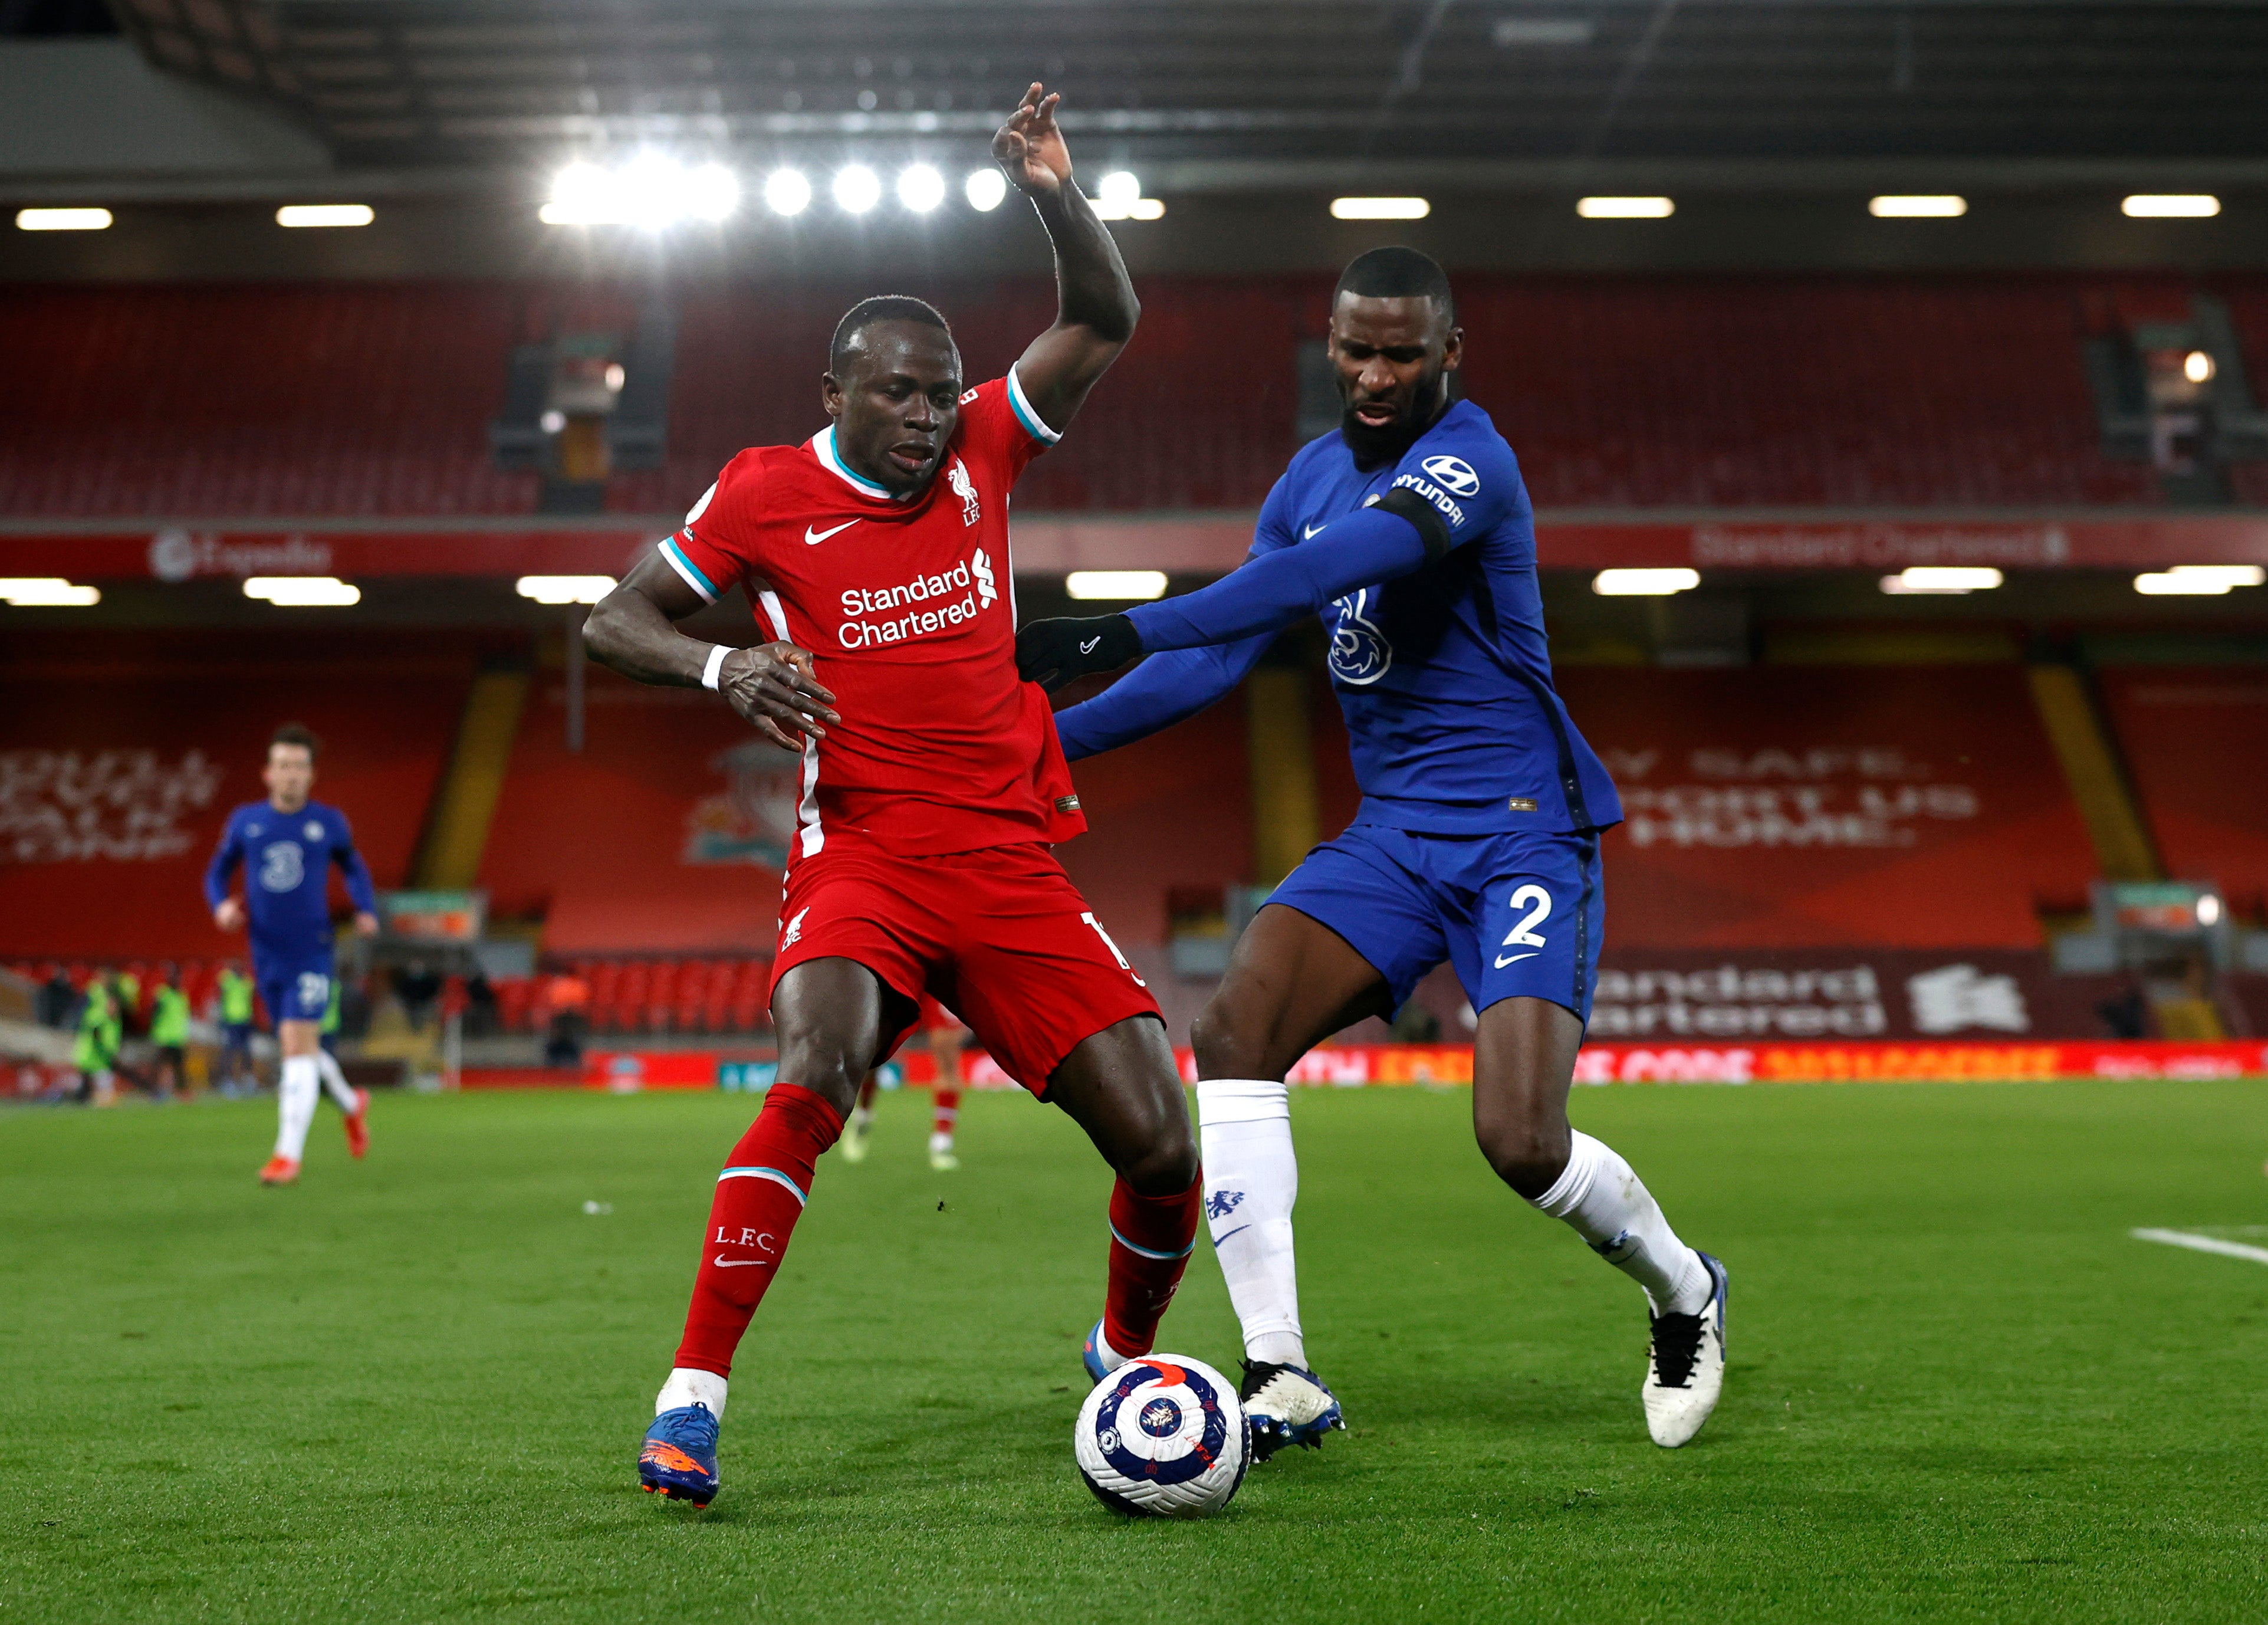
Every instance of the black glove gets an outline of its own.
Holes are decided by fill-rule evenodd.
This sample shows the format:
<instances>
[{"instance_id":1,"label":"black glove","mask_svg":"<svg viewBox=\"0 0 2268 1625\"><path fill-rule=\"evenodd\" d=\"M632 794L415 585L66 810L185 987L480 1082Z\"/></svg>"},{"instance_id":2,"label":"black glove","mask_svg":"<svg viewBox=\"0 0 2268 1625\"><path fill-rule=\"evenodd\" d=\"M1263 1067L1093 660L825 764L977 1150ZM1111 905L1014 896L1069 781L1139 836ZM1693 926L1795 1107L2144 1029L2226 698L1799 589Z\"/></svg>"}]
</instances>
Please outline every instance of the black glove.
<instances>
[{"instance_id":1,"label":"black glove","mask_svg":"<svg viewBox=\"0 0 2268 1625\"><path fill-rule=\"evenodd\" d=\"M1024 680L1037 682L1050 694L1079 676L1114 670L1143 654L1138 634L1128 616L1120 614L1099 617L1048 619L1027 624L1017 634L1016 647L1019 673Z\"/></svg>"}]
</instances>

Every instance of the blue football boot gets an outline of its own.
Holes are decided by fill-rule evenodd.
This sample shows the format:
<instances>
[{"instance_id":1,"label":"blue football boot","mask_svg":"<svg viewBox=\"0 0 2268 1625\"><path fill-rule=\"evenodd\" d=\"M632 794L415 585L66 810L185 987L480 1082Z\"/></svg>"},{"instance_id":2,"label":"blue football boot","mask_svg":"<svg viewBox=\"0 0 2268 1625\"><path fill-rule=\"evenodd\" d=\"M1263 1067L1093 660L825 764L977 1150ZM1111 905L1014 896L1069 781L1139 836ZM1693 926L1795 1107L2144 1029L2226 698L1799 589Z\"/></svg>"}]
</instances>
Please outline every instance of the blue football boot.
<instances>
[{"instance_id":1,"label":"blue football boot","mask_svg":"<svg viewBox=\"0 0 2268 1625\"><path fill-rule=\"evenodd\" d=\"M1101 1352L1103 1347L1102 1321L1099 1318L1086 1339L1082 1352L1082 1363L1090 1379L1098 1385L1111 1375L1111 1368L1104 1363Z\"/></svg>"},{"instance_id":2,"label":"blue football boot","mask_svg":"<svg viewBox=\"0 0 2268 1625\"><path fill-rule=\"evenodd\" d=\"M1345 1430L1346 1424L1336 1397L1321 1378L1307 1370L1285 1363L1257 1362L1244 1360L1239 1396L1251 1429L1253 1460L1263 1461L1287 1444L1319 1450L1324 1435L1332 1429Z\"/></svg>"},{"instance_id":3,"label":"blue football boot","mask_svg":"<svg viewBox=\"0 0 2268 1625\"><path fill-rule=\"evenodd\" d=\"M705 1405L699 1403L671 1409L656 1415L645 1435L637 1460L642 1487L647 1491L705 1506L715 1497L719 1487L717 1457L719 1422Z\"/></svg>"}]
</instances>

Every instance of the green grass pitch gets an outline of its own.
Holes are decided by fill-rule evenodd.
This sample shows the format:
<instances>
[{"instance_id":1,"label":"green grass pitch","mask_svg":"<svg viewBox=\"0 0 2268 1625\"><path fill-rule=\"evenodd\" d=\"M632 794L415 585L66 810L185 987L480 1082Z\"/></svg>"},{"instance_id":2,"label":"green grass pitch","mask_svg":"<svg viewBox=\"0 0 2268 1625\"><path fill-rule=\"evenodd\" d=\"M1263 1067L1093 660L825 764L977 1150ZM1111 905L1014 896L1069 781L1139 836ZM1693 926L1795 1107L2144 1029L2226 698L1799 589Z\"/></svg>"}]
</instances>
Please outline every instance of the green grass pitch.
<instances>
[{"instance_id":1,"label":"green grass pitch","mask_svg":"<svg viewBox=\"0 0 2268 1625\"><path fill-rule=\"evenodd\" d=\"M1727 1398L1695 1445L1667 1453L1647 1443L1638 1400L1645 1329L1638 1292L1494 1183L1471 1148L1463 1090L1300 1091L1302 1287L1312 1355L1344 1398L1354 1431L1256 1469L1229 1511L1210 1522L1124 1524L1090 1500L1070 1461L1080 1337L1100 1306L1106 1178L1067 1121L1018 1096L971 1098L958 1174L925 1167L924 1098L887 1097L869 1162L827 1160L784 1270L740 1354L717 1504L703 1514L638 1493L631 1460L674 1342L713 1174L755 1103L736 1096L503 1095L379 1100L370 1161L350 1164L328 1106L298 1189L255 1186L274 1119L267 1104L0 1117L0 1621L279 1620L1273 1621L1300 1620L2253 1620L2268 1615L2268 1267L2136 1242L2128 1229L2268 1223L2268 1092L2258 1082L1951 1087L1579 1090L1575 1118L1631 1157L1690 1241L1722 1253L1734 1280ZM1232 1367L1238 1346L1216 1267L1202 1244L1162 1345Z\"/></svg>"}]
</instances>

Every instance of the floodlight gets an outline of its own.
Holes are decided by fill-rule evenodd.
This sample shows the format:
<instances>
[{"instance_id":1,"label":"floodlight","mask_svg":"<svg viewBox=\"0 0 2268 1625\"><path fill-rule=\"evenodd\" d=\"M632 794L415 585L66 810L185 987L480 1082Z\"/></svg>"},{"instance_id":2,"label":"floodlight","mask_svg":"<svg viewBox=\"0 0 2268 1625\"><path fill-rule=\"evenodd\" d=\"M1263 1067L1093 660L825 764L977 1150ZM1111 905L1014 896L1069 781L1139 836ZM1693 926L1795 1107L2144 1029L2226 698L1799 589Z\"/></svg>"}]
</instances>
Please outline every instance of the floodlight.
<instances>
[{"instance_id":1,"label":"floodlight","mask_svg":"<svg viewBox=\"0 0 2268 1625\"><path fill-rule=\"evenodd\" d=\"M998 166L988 166L970 173L965 181L965 193L968 204L976 211L988 212L997 208L1005 199L1007 189L1007 181Z\"/></svg>"},{"instance_id":2,"label":"floodlight","mask_svg":"<svg viewBox=\"0 0 2268 1625\"><path fill-rule=\"evenodd\" d=\"M836 203L846 212L856 215L869 212L880 202L881 190L880 180L873 170L862 165L850 165L836 173L832 183L832 193Z\"/></svg>"},{"instance_id":3,"label":"floodlight","mask_svg":"<svg viewBox=\"0 0 2268 1625\"><path fill-rule=\"evenodd\" d=\"M101 595L99 589L90 585L75 584L63 578L0 578L0 601L15 607L89 607L99 602Z\"/></svg>"},{"instance_id":4,"label":"floodlight","mask_svg":"<svg viewBox=\"0 0 2268 1625\"><path fill-rule=\"evenodd\" d=\"M1938 566L1919 565L1908 567L1897 575L1881 578L1881 589L1888 595L1960 595L2001 587L2005 578L2000 571L1992 566Z\"/></svg>"},{"instance_id":5,"label":"floodlight","mask_svg":"<svg viewBox=\"0 0 2268 1625\"><path fill-rule=\"evenodd\" d=\"M2173 566L2165 572L2140 574L2133 579L2134 590L2144 595L2224 595L2236 587L2257 587L2268 580L2268 570L2258 565L2195 565Z\"/></svg>"},{"instance_id":6,"label":"floodlight","mask_svg":"<svg viewBox=\"0 0 2268 1625\"><path fill-rule=\"evenodd\" d=\"M16 212L15 222L18 229L26 231L96 231L107 229L113 224L113 216L108 210L101 208L24 208Z\"/></svg>"},{"instance_id":7,"label":"floodlight","mask_svg":"<svg viewBox=\"0 0 2268 1625\"><path fill-rule=\"evenodd\" d=\"M917 163L901 171L896 180L895 189L898 203L910 212L922 213L932 211L941 204L946 196L946 186L942 175L933 166Z\"/></svg>"},{"instance_id":8,"label":"floodlight","mask_svg":"<svg viewBox=\"0 0 2268 1625\"><path fill-rule=\"evenodd\" d=\"M2126 217L2146 218L2211 218L2220 213L2220 199L2213 195L2131 195L2123 199L2122 211Z\"/></svg>"},{"instance_id":9,"label":"floodlight","mask_svg":"<svg viewBox=\"0 0 2268 1625\"><path fill-rule=\"evenodd\" d=\"M810 203L812 189L808 180L799 172L791 168L777 170L766 178L763 189L766 204L776 215L792 217L801 213Z\"/></svg>"},{"instance_id":10,"label":"floodlight","mask_svg":"<svg viewBox=\"0 0 2268 1625\"><path fill-rule=\"evenodd\" d=\"M1956 195L1884 195L1874 196L1868 205L1870 214L1877 218L1959 218L1968 211L1967 199Z\"/></svg>"},{"instance_id":11,"label":"floodlight","mask_svg":"<svg viewBox=\"0 0 2268 1625\"><path fill-rule=\"evenodd\" d=\"M1119 571L1081 571L1070 572L1065 579L1066 594L1074 600L1140 601L1156 600L1164 594L1168 580L1164 572L1150 570L1123 570Z\"/></svg>"},{"instance_id":12,"label":"floodlight","mask_svg":"<svg viewBox=\"0 0 2268 1625\"><path fill-rule=\"evenodd\" d=\"M1587 196L1579 200L1576 207L1580 217L1588 218L1631 219L1668 218L1675 212L1674 200L1666 196Z\"/></svg>"},{"instance_id":13,"label":"floodlight","mask_svg":"<svg viewBox=\"0 0 2268 1625\"><path fill-rule=\"evenodd\" d=\"M366 204L283 205L276 211L276 220L280 226L290 228L357 227L372 224L375 211Z\"/></svg>"},{"instance_id":14,"label":"floodlight","mask_svg":"<svg viewBox=\"0 0 2268 1625\"><path fill-rule=\"evenodd\" d=\"M695 168L684 178L683 193L685 212L695 218L720 222L736 212L741 201L741 188L738 176L725 165L711 162Z\"/></svg>"},{"instance_id":15,"label":"floodlight","mask_svg":"<svg viewBox=\"0 0 2268 1625\"><path fill-rule=\"evenodd\" d=\"M1139 179L1130 171L1119 170L1106 174L1100 179L1095 195L1096 201L1128 209L1141 198L1142 193Z\"/></svg>"},{"instance_id":16,"label":"floodlight","mask_svg":"<svg viewBox=\"0 0 2268 1625\"><path fill-rule=\"evenodd\" d=\"M1334 199L1329 209L1333 218L1344 220L1403 220L1425 218L1430 213L1430 202L1423 197L1405 196L1346 196Z\"/></svg>"},{"instance_id":17,"label":"floodlight","mask_svg":"<svg viewBox=\"0 0 2268 1625\"><path fill-rule=\"evenodd\" d=\"M248 577L242 585L247 597L263 599L280 607L341 607L357 604L362 596L359 588L334 577L324 576Z\"/></svg>"},{"instance_id":18,"label":"floodlight","mask_svg":"<svg viewBox=\"0 0 2268 1625\"><path fill-rule=\"evenodd\" d=\"M1697 587L1700 578L1697 570L1685 567L1666 567L1659 568L1619 568L1602 570L1594 576L1593 591L1599 595L1668 595Z\"/></svg>"},{"instance_id":19,"label":"floodlight","mask_svg":"<svg viewBox=\"0 0 2268 1625\"><path fill-rule=\"evenodd\" d=\"M543 604L596 603L615 587L615 578L604 575L532 575L518 578L515 589L519 595Z\"/></svg>"}]
</instances>

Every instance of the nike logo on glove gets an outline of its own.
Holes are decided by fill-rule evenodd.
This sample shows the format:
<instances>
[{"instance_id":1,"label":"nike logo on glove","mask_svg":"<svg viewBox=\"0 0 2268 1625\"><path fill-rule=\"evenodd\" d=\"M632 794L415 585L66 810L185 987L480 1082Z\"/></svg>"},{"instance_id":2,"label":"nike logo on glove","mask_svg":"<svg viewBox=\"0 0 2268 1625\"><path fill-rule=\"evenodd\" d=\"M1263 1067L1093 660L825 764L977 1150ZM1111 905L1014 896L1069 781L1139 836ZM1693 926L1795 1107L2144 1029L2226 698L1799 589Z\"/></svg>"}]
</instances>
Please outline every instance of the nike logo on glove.
<instances>
[{"instance_id":1,"label":"nike logo on glove","mask_svg":"<svg viewBox=\"0 0 2268 1625\"><path fill-rule=\"evenodd\" d=\"M855 519L824 531L818 531L813 527L807 526L804 541L808 545L814 545L850 527L860 521Z\"/></svg>"},{"instance_id":2,"label":"nike logo on glove","mask_svg":"<svg viewBox=\"0 0 2268 1625\"><path fill-rule=\"evenodd\" d=\"M1079 646L1081 655L1092 654L1100 645L1101 640L1099 636L1081 643Z\"/></svg>"},{"instance_id":3,"label":"nike logo on glove","mask_svg":"<svg viewBox=\"0 0 2268 1625\"><path fill-rule=\"evenodd\" d=\"M1503 968L1507 965L1536 956L1535 950L1520 955L1506 957L1498 956L1494 962L1495 968Z\"/></svg>"}]
</instances>

